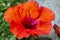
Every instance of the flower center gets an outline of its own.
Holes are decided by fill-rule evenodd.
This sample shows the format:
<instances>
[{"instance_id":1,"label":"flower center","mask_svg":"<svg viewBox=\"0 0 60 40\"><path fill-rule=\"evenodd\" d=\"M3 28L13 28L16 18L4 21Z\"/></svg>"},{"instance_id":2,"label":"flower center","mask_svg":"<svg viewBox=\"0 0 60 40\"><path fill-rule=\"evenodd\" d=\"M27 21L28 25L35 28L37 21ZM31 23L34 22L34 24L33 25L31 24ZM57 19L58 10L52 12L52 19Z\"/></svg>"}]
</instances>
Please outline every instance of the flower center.
<instances>
[{"instance_id":1,"label":"flower center","mask_svg":"<svg viewBox=\"0 0 60 40\"><path fill-rule=\"evenodd\" d=\"M23 26L24 24L25 28L33 29L37 27L35 26L39 23L37 22L39 21L35 20L29 16L25 17L25 18L23 22Z\"/></svg>"}]
</instances>

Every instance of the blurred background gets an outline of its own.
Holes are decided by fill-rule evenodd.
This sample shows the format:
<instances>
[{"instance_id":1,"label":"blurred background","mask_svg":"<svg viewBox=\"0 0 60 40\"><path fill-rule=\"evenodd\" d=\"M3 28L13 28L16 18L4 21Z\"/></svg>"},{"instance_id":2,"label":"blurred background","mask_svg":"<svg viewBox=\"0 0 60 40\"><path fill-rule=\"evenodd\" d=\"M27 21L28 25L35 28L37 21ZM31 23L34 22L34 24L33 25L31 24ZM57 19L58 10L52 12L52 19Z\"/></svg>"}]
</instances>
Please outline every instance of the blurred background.
<instances>
[{"instance_id":1,"label":"blurred background","mask_svg":"<svg viewBox=\"0 0 60 40\"><path fill-rule=\"evenodd\" d=\"M15 36L12 35L9 30L9 26L8 23L6 23L3 17L4 15L4 13L8 7L9 8L11 6L17 5L19 3L23 3L29 0L0 0L0 40L17 40ZM50 8L56 15L55 20L51 23L54 24L55 24L55 23L60 26L60 0L34 0L37 1L39 3L39 7L40 5ZM53 28L52 31L50 35L48 37L52 38L52 40L60 40L56 35L55 36L54 30ZM29 40L33 40L33 36L32 38L31 36ZM42 40L44 39L40 38L36 39L39 40L37 39ZM24 40L25 40L25 39L24 38ZM51 40L51 39L50 38L50 40Z\"/></svg>"}]
</instances>

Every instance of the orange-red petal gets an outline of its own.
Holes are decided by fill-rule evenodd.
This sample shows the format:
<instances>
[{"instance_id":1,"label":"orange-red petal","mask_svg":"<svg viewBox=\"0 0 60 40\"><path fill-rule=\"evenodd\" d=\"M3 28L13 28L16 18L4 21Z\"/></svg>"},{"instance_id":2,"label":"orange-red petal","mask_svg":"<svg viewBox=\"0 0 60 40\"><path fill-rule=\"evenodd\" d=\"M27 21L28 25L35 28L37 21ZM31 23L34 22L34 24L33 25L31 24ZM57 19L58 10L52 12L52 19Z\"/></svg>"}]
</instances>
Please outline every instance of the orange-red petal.
<instances>
[{"instance_id":1,"label":"orange-red petal","mask_svg":"<svg viewBox=\"0 0 60 40\"><path fill-rule=\"evenodd\" d=\"M36 18L39 14L38 9L38 3L34 1L28 1L30 2L26 2L24 5L24 9L28 12L26 13L30 13L29 14L32 18Z\"/></svg>"},{"instance_id":2,"label":"orange-red petal","mask_svg":"<svg viewBox=\"0 0 60 40\"><path fill-rule=\"evenodd\" d=\"M32 10L39 8L38 7L38 3L34 1L29 1L24 4L24 9L29 10L27 11Z\"/></svg>"},{"instance_id":3,"label":"orange-red petal","mask_svg":"<svg viewBox=\"0 0 60 40\"><path fill-rule=\"evenodd\" d=\"M19 35L15 36L19 39L23 38L27 38L31 35L25 31L27 30L24 31L17 34Z\"/></svg>"},{"instance_id":4,"label":"orange-red petal","mask_svg":"<svg viewBox=\"0 0 60 40\"><path fill-rule=\"evenodd\" d=\"M13 22L10 23L10 30L13 35L16 35L17 38L20 39L25 37L26 38L30 36L30 34L26 32L26 30L24 26L20 23L17 23L13 21Z\"/></svg>"},{"instance_id":5,"label":"orange-red petal","mask_svg":"<svg viewBox=\"0 0 60 40\"><path fill-rule=\"evenodd\" d=\"M17 35L21 32L25 31L25 27L20 23L17 23L13 21L10 23L10 32L11 30L12 34Z\"/></svg>"},{"instance_id":6,"label":"orange-red petal","mask_svg":"<svg viewBox=\"0 0 60 40\"><path fill-rule=\"evenodd\" d=\"M41 11L39 11L41 14L39 20L46 22L50 22L51 21L55 18L55 14L49 9L45 7L40 7L39 10Z\"/></svg>"},{"instance_id":7,"label":"orange-red petal","mask_svg":"<svg viewBox=\"0 0 60 40\"><path fill-rule=\"evenodd\" d=\"M19 17L17 17L18 13L17 15L17 7L15 6L13 7L8 8L4 15L4 17L7 22L11 22L12 20L16 21Z\"/></svg>"},{"instance_id":8,"label":"orange-red petal","mask_svg":"<svg viewBox=\"0 0 60 40\"><path fill-rule=\"evenodd\" d=\"M14 6L7 9L4 15L4 17L7 22L11 22L12 20L16 22L18 21L19 22L25 15L25 10L24 13L22 8L20 8L23 6L19 5L22 6L19 8L18 6Z\"/></svg>"},{"instance_id":9,"label":"orange-red petal","mask_svg":"<svg viewBox=\"0 0 60 40\"><path fill-rule=\"evenodd\" d=\"M41 36L42 34L46 34L46 32L42 31L44 30L39 29L39 25L37 25L35 29L27 29L27 32L33 36Z\"/></svg>"},{"instance_id":10,"label":"orange-red petal","mask_svg":"<svg viewBox=\"0 0 60 40\"><path fill-rule=\"evenodd\" d=\"M42 25L40 25L40 30L44 31L46 35L47 34L50 34L52 28L52 24L50 23L46 23Z\"/></svg>"},{"instance_id":11,"label":"orange-red petal","mask_svg":"<svg viewBox=\"0 0 60 40\"><path fill-rule=\"evenodd\" d=\"M17 23L13 21L13 22L10 23L10 30L13 35L16 35L17 38L20 39L25 37L26 38L30 36L30 35L26 30L24 26L25 25L20 24L22 23Z\"/></svg>"}]
</instances>

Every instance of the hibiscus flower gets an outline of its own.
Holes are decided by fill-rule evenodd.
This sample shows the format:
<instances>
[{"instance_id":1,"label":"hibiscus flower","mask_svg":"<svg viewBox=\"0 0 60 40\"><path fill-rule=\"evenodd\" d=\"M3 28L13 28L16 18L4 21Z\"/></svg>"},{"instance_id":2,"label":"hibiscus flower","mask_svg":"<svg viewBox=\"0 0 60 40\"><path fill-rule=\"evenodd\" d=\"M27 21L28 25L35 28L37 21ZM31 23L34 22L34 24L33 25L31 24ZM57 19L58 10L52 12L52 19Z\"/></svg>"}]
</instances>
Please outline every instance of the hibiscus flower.
<instances>
[{"instance_id":1,"label":"hibiscus flower","mask_svg":"<svg viewBox=\"0 0 60 40\"><path fill-rule=\"evenodd\" d=\"M15 6L13 6L7 9L5 13L4 14L4 19L8 22L10 26L10 30L13 35L17 35L15 36L19 39L23 38L27 38L31 35L34 36L38 36L41 35L39 36L44 35L50 34L52 27L52 23L51 23L53 19L54 21L55 15L50 9L49 9L45 7L41 6L39 7L38 3L34 1L29 1L27 2L22 4L22 3L19 4Z\"/></svg>"}]
</instances>

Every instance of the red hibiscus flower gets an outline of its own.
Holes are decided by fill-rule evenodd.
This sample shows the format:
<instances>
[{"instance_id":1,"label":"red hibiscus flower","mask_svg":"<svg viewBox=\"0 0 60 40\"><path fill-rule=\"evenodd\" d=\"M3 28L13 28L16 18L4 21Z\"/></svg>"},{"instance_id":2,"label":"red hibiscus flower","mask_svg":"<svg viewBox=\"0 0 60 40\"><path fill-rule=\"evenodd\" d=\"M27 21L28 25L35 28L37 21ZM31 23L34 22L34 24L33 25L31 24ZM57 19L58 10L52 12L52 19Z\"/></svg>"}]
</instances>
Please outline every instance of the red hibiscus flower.
<instances>
[{"instance_id":1,"label":"red hibiscus flower","mask_svg":"<svg viewBox=\"0 0 60 40\"><path fill-rule=\"evenodd\" d=\"M34 36L38 35L36 36L41 35L51 34L50 33L50 32L52 28L52 26L51 21L54 20L55 15L51 10L47 8L42 6L40 7L39 7L37 2L33 1L29 1L23 4L21 4L21 3L16 6L15 6L8 8L4 15L5 20L10 24L10 30L13 35L17 35L15 36L19 39L22 38L26 38L30 36L30 35Z\"/></svg>"}]
</instances>

